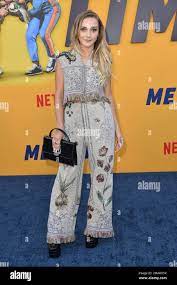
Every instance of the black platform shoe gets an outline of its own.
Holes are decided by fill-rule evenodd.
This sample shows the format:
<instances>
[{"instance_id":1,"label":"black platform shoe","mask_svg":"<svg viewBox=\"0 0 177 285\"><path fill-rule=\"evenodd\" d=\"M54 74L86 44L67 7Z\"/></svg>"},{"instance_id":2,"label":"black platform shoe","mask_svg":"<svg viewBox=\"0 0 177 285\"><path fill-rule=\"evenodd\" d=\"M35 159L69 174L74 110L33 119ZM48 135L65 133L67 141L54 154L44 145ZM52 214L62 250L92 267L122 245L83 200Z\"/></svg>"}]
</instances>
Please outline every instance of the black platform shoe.
<instances>
[{"instance_id":1,"label":"black platform shoe","mask_svg":"<svg viewBox=\"0 0 177 285\"><path fill-rule=\"evenodd\" d=\"M53 244L48 244L48 249L49 257L52 258L58 258L61 254L61 249L60 244L56 244L52 243Z\"/></svg>"},{"instance_id":2,"label":"black platform shoe","mask_svg":"<svg viewBox=\"0 0 177 285\"><path fill-rule=\"evenodd\" d=\"M85 240L85 244L86 248L95 248L98 244L98 238L93 237L89 236L86 236Z\"/></svg>"}]
</instances>

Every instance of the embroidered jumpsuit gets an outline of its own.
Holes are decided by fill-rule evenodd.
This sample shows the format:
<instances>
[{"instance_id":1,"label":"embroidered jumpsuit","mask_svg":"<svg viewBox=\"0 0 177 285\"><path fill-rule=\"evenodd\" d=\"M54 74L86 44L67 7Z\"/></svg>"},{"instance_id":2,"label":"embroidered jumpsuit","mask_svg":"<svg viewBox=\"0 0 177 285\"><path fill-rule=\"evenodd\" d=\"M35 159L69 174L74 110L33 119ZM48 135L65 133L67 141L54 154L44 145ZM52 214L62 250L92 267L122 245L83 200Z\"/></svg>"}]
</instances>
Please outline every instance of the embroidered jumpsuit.
<instances>
[{"instance_id":1,"label":"embroidered jumpsuit","mask_svg":"<svg viewBox=\"0 0 177 285\"><path fill-rule=\"evenodd\" d=\"M58 59L63 69L64 75L64 127L66 132L69 136L71 141L78 141L77 154L78 164L73 167L62 164L59 167L52 190L48 222L47 243L67 243L75 240L75 228L78 209L81 195L83 168L86 150L88 149L89 164L91 169L91 184L87 210L87 224L84 233L86 235L90 235L94 237L105 238L112 237L114 234L112 223L112 201L113 179L114 148L115 136L115 126L109 99L105 96L103 86L95 66L93 67L91 57L85 64L82 60L81 56L74 50L70 52L61 54Z\"/></svg>"}]
</instances>

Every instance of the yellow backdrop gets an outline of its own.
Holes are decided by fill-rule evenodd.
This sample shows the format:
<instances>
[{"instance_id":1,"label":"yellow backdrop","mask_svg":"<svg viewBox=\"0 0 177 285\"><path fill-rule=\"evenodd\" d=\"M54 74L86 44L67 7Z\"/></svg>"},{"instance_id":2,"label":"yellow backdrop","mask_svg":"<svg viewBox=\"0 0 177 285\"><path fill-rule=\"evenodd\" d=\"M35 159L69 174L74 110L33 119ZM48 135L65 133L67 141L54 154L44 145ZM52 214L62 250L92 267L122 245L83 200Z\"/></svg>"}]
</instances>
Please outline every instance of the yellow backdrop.
<instances>
[{"instance_id":1,"label":"yellow backdrop","mask_svg":"<svg viewBox=\"0 0 177 285\"><path fill-rule=\"evenodd\" d=\"M112 87L114 96L119 109L119 119L125 142L125 146L115 157L114 172L145 172L168 171L177 171L176 161L177 155L176 140L177 142L176 123L177 113L174 107L170 109L168 105L145 105L150 87L156 91L160 88L165 88L175 87L176 82L177 50L177 43L170 40L175 18L172 20L166 32L159 34L150 29L146 43L136 44L131 42L138 1L132 0L127 3L120 44L111 46L113 57L113 76ZM5 71L4 76L0 78L0 110L1 138L0 142L1 152L0 175L55 174L57 170L58 164L53 162L41 160L42 137L55 125L55 119L53 107L53 98L55 87L54 74L44 74L33 77L27 77L23 74L31 64L28 56L25 39L26 25L15 17L7 16L1 28L1 44L0 65ZM62 15L52 35L57 50L61 51L66 50L65 42L71 5L71 0L61 0ZM105 25L107 18L110 0L89 0L89 7L97 12ZM47 56L43 45L39 39L39 53L43 68L47 63ZM25 155L27 146L34 150L36 147L36 157L25 159ZM174 150L164 155L164 143L168 143ZM90 168L86 159L84 172L88 173ZM38 105L39 98L43 101L44 105Z\"/></svg>"}]
</instances>

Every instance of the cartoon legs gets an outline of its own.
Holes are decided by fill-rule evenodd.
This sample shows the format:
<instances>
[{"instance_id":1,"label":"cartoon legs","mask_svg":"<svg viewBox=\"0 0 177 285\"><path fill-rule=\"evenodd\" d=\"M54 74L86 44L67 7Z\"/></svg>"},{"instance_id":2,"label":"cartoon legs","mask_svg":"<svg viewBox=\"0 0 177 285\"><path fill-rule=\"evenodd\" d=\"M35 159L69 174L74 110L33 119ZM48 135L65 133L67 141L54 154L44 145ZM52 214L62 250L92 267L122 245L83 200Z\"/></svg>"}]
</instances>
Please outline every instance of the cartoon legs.
<instances>
[{"instance_id":1,"label":"cartoon legs","mask_svg":"<svg viewBox=\"0 0 177 285\"><path fill-rule=\"evenodd\" d=\"M56 59L56 57L54 49L53 42L51 38L51 34L59 19L60 15L60 10L54 8L50 12L46 14L41 17L33 17L30 21L28 25L28 27L26 35L26 39L28 51L32 62L33 62L33 66L32 69L26 72L26 75L36 75L42 73L42 68L39 62L38 48L37 43L37 36L40 35L40 37L44 44L49 60L46 68L46 72L51 72L55 71Z\"/></svg>"}]
</instances>

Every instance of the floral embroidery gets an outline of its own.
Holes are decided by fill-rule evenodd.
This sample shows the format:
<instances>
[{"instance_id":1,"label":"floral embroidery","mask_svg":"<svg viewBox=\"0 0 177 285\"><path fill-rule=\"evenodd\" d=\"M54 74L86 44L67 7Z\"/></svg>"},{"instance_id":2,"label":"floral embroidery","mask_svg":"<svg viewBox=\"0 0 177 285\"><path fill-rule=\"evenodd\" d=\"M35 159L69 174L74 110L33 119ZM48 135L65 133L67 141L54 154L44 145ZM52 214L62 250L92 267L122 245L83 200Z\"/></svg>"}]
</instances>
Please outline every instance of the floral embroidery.
<instances>
[{"instance_id":1,"label":"floral embroidery","mask_svg":"<svg viewBox=\"0 0 177 285\"><path fill-rule=\"evenodd\" d=\"M101 121L100 120L99 118L95 118L95 120L97 123Z\"/></svg>"},{"instance_id":2,"label":"floral embroidery","mask_svg":"<svg viewBox=\"0 0 177 285\"><path fill-rule=\"evenodd\" d=\"M93 218L92 217L91 213L87 213L88 220L89 219Z\"/></svg>"},{"instance_id":3,"label":"floral embroidery","mask_svg":"<svg viewBox=\"0 0 177 285\"><path fill-rule=\"evenodd\" d=\"M102 205L104 210L106 210L106 208L110 203L111 201L112 203L112 195L107 199L105 201L104 196L98 189L97 194L97 196ZM104 192L110 188L110 186L107 186L104 190Z\"/></svg>"},{"instance_id":4,"label":"floral embroidery","mask_svg":"<svg viewBox=\"0 0 177 285\"><path fill-rule=\"evenodd\" d=\"M70 118L73 113L72 109L71 108L72 103L70 102L69 102L65 105L65 109L67 107L66 113ZM69 109L68 110L68 108L69 108Z\"/></svg>"},{"instance_id":5,"label":"floral embroidery","mask_svg":"<svg viewBox=\"0 0 177 285\"><path fill-rule=\"evenodd\" d=\"M110 168L110 164L107 164L104 168L105 171L108 172L109 172Z\"/></svg>"},{"instance_id":6,"label":"floral embroidery","mask_svg":"<svg viewBox=\"0 0 177 285\"><path fill-rule=\"evenodd\" d=\"M68 102L67 105L70 109L71 107L71 102Z\"/></svg>"},{"instance_id":7,"label":"floral embroidery","mask_svg":"<svg viewBox=\"0 0 177 285\"><path fill-rule=\"evenodd\" d=\"M110 163L113 159L113 155L110 155L109 157L109 161Z\"/></svg>"},{"instance_id":8,"label":"floral embroidery","mask_svg":"<svg viewBox=\"0 0 177 285\"><path fill-rule=\"evenodd\" d=\"M105 161L101 160L97 160L97 166L102 167L103 167L103 162Z\"/></svg>"},{"instance_id":9,"label":"floral embroidery","mask_svg":"<svg viewBox=\"0 0 177 285\"><path fill-rule=\"evenodd\" d=\"M88 205L88 211L91 210L89 211L94 211L94 208L90 205Z\"/></svg>"},{"instance_id":10,"label":"floral embroidery","mask_svg":"<svg viewBox=\"0 0 177 285\"><path fill-rule=\"evenodd\" d=\"M73 111L69 110L70 111L66 111L66 114L70 115L69 116L70 118L73 113Z\"/></svg>"},{"instance_id":11,"label":"floral embroidery","mask_svg":"<svg viewBox=\"0 0 177 285\"><path fill-rule=\"evenodd\" d=\"M105 181L104 180L104 175L103 174L99 174L99 176L98 174L96 178L99 184L100 181L101 182Z\"/></svg>"},{"instance_id":12,"label":"floral embroidery","mask_svg":"<svg viewBox=\"0 0 177 285\"><path fill-rule=\"evenodd\" d=\"M65 177L65 178L64 180L61 176L61 174L59 171L59 174L58 181L60 185L60 189L63 195L64 194L65 196L67 196L63 193L68 190L74 182L76 178L77 177L75 177L70 180Z\"/></svg>"},{"instance_id":13,"label":"floral embroidery","mask_svg":"<svg viewBox=\"0 0 177 285\"><path fill-rule=\"evenodd\" d=\"M105 147L107 146L103 146L100 150L99 148L99 156L105 156L108 150L109 149Z\"/></svg>"},{"instance_id":14,"label":"floral embroidery","mask_svg":"<svg viewBox=\"0 0 177 285\"><path fill-rule=\"evenodd\" d=\"M56 198L55 203L55 205L58 207L60 207L64 205L67 205L68 202L67 195L63 193L62 193Z\"/></svg>"},{"instance_id":15,"label":"floral embroidery","mask_svg":"<svg viewBox=\"0 0 177 285\"><path fill-rule=\"evenodd\" d=\"M93 212L94 210L94 208L90 205L88 205L87 215L88 219L91 219L92 218L92 214L89 212Z\"/></svg>"}]
</instances>

